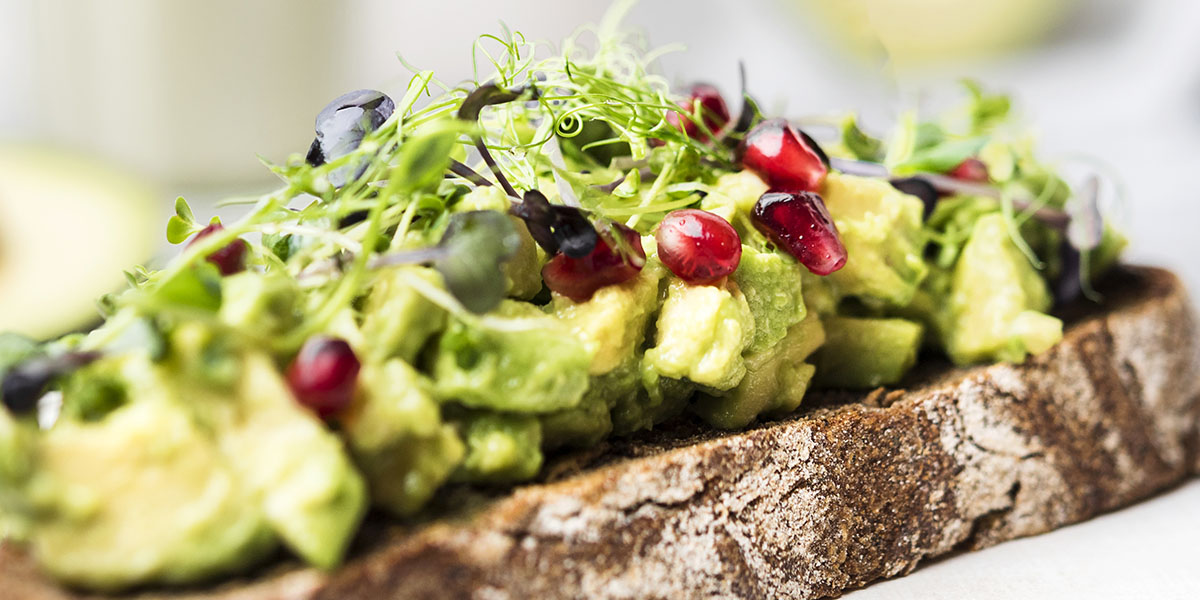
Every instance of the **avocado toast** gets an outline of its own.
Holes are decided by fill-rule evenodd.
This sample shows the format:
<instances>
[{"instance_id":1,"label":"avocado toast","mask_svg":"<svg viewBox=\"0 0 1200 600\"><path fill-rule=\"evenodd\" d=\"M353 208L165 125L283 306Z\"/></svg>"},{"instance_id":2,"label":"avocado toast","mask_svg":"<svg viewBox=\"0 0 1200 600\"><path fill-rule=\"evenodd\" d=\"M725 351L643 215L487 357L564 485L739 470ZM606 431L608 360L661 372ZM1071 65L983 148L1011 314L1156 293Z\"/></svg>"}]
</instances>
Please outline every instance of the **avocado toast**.
<instances>
[{"instance_id":1,"label":"avocado toast","mask_svg":"<svg viewBox=\"0 0 1200 600\"><path fill-rule=\"evenodd\" d=\"M46 572L73 587L105 591L209 582L254 569L282 551L326 573L339 566L355 538L379 535L369 507L409 525L442 514L470 512L472 493L547 477L546 458L626 444L609 440L696 421L726 431L793 414L811 386L864 389L901 384L924 348L961 364L1052 360L1064 325L1049 309L1089 295L1124 243L1100 218L1095 183L1074 192L1007 124L1008 101L969 85L964 113L940 120L903 119L887 142L868 136L848 117L825 147L786 120L765 118L747 94L735 119L716 90L703 84L673 95L621 34L604 26L594 53L572 46L543 59L510 34L492 77L433 96L434 75L419 71L399 101L369 89L345 94L319 113L312 148L271 169L286 183L234 224L200 223L180 199L167 238L188 247L162 270L133 269L129 289L101 300L106 322L94 331L42 343L4 337L0 528ZM490 547L465 529L437 524L343 572L419 568L433 588L450 593L455 565ZM639 473L678 494L675 474L651 460L612 466L565 485L583 503L608 474ZM1144 303L1173 320L1182 306L1178 287L1143 273ZM457 534L464 544L449 552L446 571L376 558L446 546ZM1190 327L1176 346L1146 338L1163 362L1195 355ZM786 421L754 431L773 431L871 421L845 416ZM497 585L518 591L494 559L489 570L454 595ZM700 458L707 448L754 438L753 432L715 438L677 451ZM703 484L692 495L632 503L631 510L705 498ZM520 494L475 518L510 526L508 509ZM735 461L699 469L734 477L755 472ZM418 594L415 584L364 592L363 598ZM604 595L580 579L563 596ZM524 568L554 573L532 549ZM1049 524L1060 524L1112 505L1101 503ZM317 588L337 579L300 570ZM857 490L866 503L887 491Z\"/></svg>"}]
</instances>

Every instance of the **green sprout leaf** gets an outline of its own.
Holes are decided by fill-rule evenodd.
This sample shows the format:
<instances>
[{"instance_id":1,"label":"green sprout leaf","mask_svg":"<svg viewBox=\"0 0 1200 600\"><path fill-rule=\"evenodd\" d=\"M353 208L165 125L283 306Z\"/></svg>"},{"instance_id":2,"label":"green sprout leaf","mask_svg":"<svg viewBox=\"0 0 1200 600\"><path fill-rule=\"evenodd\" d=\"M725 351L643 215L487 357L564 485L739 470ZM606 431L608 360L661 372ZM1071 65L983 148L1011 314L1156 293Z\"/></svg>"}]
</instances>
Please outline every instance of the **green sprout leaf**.
<instances>
[{"instance_id":1,"label":"green sprout leaf","mask_svg":"<svg viewBox=\"0 0 1200 600\"><path fill-rule=\"evenodd\" d=\"M464 129L458 124L444 122L439 126L430 128L401 143L396 164L389 176L391 180L398 182L397 189L404 193L433 189L443 180L443 175L450 166L452 151L458 143L458 138Z\"/></svg>"},{"instance_id":2,"label":"green sprout leaf","mask_svg":"<svg viewBox=\"0 0 1200 600\"><path fill-rule=\"evenodd\" d=\"M974 137L965 139L953 140L915 151L907 159L893 167L893 171L898 174L908 174L920 172L946 173L963 161L976 155L989 140L985 137Z\"/></svg>"},{"instance_id":3,"label":"green sprout leaf","mask_svg":"<svg viewBox=\"0 0 1200 600\"><path fill-rule=\"evenodd\" d=\"M168 220L166 233L167 239L171 244L178 244L182 243L201 228L193 222L186 220L178 215L174 215Z\"/></svg>"},{"instance_id":4,"label":"green sprout leaf","mask_svg":"<svg viewBox=\"0 0 1200 600\"><path fill-rule=\"evenodd\" d=\"M986 94L978 82L969 79L962 82L971 97L968 109L970 114L972 131L975 135L988 131L995 125L1007 119L1011 110L1011 100L1007 95L999 94Z\"/></svg>"},{"instance_id":5,"label":"green sprout leaf","mask_svg":"<svg viewBox=\"0 0 1200 600\"><path fill-rule=\"evenodd\" d=\"M184 221L190 223L194 223L194 216L190 207L184 198L181 196L175 200L175 212L178 217Z\"/></svg>"},{"instance_id":6,"label":"green sprout leaf","mask_svg":"<svg viewBox=\"0 0 1200 600\"><path fill-rule=\"evenodd\" d=\"M152 310L179 306L214 312L221 307L221 276L216 266L204 260L187 269L181 269L168 278L158 281L146 299Z\"/></svg>"},{"instance_id":7,"label":"green sprout leaf","mask_svg":"<svg viewBox=\"0 0 1200 600\"><path fill-rule=\"evenodd\" d=\"M496 307L505 296L507 281L499 266L517 253L521 244L521 238L506 215L496 211L472 211L453 215L440 244L446 252L444 256L434 261L433 267L443 276L448 291L473 313L482 314Z\"/></svg>"},{"instance_id":8,"label":"green sprout leaf","mask_svg":"<svg viewBox=\"0 0 1200 600\"><path fill-rule=\"evenodd\" d=\"M855 115L851 114L844 119L841 124L842 134L842 141L845 147L854 154L857 159L865 161L878 162L884 158L884 146L882 141L866 134L858 127Z\"/></svg>"}]
</instances>

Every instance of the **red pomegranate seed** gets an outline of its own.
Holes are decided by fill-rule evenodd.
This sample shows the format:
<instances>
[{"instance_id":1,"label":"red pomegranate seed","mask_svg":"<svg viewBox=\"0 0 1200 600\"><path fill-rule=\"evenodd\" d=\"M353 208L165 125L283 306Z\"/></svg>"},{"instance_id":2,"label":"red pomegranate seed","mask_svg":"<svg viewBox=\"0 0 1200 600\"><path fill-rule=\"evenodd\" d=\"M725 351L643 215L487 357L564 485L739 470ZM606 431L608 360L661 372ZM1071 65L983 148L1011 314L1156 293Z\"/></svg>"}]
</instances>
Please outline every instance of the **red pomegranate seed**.
<instances>
[{"instance_id":1,"label":"red pomegranate seed","mask_svg":"<svg viewBox=\"0 0 1200 600\"><path fill-rule=\"evenodd\" d=\"M965 181L981 183L987 183L990 178L986 164L976 158L969 158L964 160L952 169L948 174L952 177Z\"/></svg>"},{"instance_id":2,"label":"red pomegranate seed","mask_svg":"<svg viewBox=\"0 0 1200 600\"><path fill-rule=\"evenodd\" d=\"M614 223L610 229L599 231L600 235L595 248L588 256L576 259L558 253L543 267L542 274L547 286L553 291L579 302L588 300L599 288L621 283L635 277L644 265L646 256L638 233L629 227ZM615 242L614 231L620 233L630 254L622 253Z\"/></svg>"},{"instance_id":3,"label":"red pomegranate seed","mask_svg":"<svg viewBox=\"0 0 1200 600\"><path fill-rule=\"evenodd\" d=\"M349 406L353 400L360 364L352 349L344 340L319 335L308 339L288 368L287 380L299 403L317 413L320 417L325 418L337 413Z\"/></svg>"},{"instance_id":4,"label":"red pomegranate seed","mask_svg":"<svg viewBox=\"0 0 1200 600\"><path fill-rule=\"evenodd\" d=\"M756 227L778 246L784 249L816 275L828 275L843 267L847 258L847 253L834 224L821 197L814 192L766 192L755 204L752 215L752 220Z\"/></svg>"},{"instance_id":5,"label":"red pomegranate seed","mask_svg":"<svg viewBox=\"0 0 1200 600\"><path fill-rule=\"evenodd\" d=\"M690 89L688 99L678 105L691 115L698 101L702 121L709 131L717 134L730 120L730 113L718 89L713 85L702 83L696 83ZM708 142L709 136L691 119L686 117L675 111L668 111L665 117L668 123L685 132L688 136L701 142Z\"/></svg>"},{"instance_id":6,"label":"red pomegranate seed","mask_svg":"<svg viewBox=\"0 0 1200 600\"><path fill-rule=\"evenodd\" d=\"M750 131L739 147L743 166L759 175L772 190L817 192L823 183L829 169L821 158L822 152L811 141L784 120L776 119L763 122Z\"/></svg>"},{"instance_id":7,"label":"red pomegranate seed","mask_svg":"<svg viewBox=\"0 0 1200 600\"><path fill-rule=\"evenodd\" d=\"M716 283L733 272L739 264L742 250L740 237L728 221L713 213L695 209L685 209L671 212L660 223L655 234L660 260L678 277L688 283L703 285Z\"/></svg>"},{"instance_id":8,"label":"red pomegranate seed","mask_svg":"<svg viewBox=\"0 0 1200 600\"><path fill-rule=\"evenodd\" d=\"M215 265L222 275L229 275L243 271L245 267L245 259L248 248L247 244L244 240L238 239L206 256L207 261ZM212 223L198 232L188 245L190 247L205 237L222 230L223 226L219 223Z\"/></svg>"}]
</instances>

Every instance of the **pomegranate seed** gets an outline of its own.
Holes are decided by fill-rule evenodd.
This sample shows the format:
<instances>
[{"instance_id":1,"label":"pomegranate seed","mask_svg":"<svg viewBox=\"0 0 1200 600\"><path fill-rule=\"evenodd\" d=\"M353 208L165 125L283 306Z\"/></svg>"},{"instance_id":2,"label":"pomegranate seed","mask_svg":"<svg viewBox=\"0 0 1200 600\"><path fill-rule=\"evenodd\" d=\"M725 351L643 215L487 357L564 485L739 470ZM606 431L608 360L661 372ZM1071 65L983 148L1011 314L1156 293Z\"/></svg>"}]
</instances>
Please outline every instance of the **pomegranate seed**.
<instances>
[{"instance_id":1,"label":"pomegranate seed","mask_svg":"<svg viewBox=\"0 0 1200 600\"><path fill-rule=\"evenodd\" d=\"M542 271L543 278L551 290L578 302L587 301L599 288L624 282L636 276L644 265L646 255L641 243L640 235L629 227L614 223L611 228L601 231L594 250L585 257L577 259L558 253L546 264ZM615 231L620 233L632 255L625 255L618 249L613 236Z\"/></svg>"},{"instance_id":2,"label":"pomegranate seed","mask_svg":"<svg viewBox=\"0 0 1200 600\"><path fill-rule=\"evenodd\" d=\"M690 88L687 100L678 104L690 115L698 101L701 119L710 132L717 133L730 121L730 113L718 89L713 85L702 83L697 83ZM668 123L685 132L688 136L701 142L708 142L709 136L691 119L686 117L675 111L669 111L665 117Z\"/></svg>"},{"instance_id":3,"label":"pomegranate seed","mask_svg":"<svg viewBox=\"0 0 1200 600\"><path fill-rule=\"evenodd\" d=\"M815 274L824 276L837 271L845 264L847 253L833 222L821 197L814 192L767 192L760 197L753 209L752 220L757 229L766 235L778 246L784 249Z\"/></svg>"},{"instance_id":4,"label":"pomegranate seed","mask_svg":"<svg viewBox=\"0 0 1200 600\"><path fill-rule=\"evenodd\" d=\"M741 239L729 222L714 213L695 209L685 209L671 212L660 223L655 234L659 258L676 276L690 284L706 285L716 283L734 271L738 266L742 252Z\"/></svg>"},{"instance_id":5,"label":"pomegranate seed","mask_svg":"<svg viewBox=\"0 0 1200 600\"><path fill-rule=\"evenodd\" d=\"M206 256L207 261L215 265L222 275L229 275L243 271L245 267L245 259L248 247L244 240L238 239ZM223 226L219 223L212 223L198 232L188 245L190 247L205 237L222 230Z\"/></svg>"},{"instance_id":6,"label":"pomegranate seed","mask_svg":"<svg viewBox=\"0 0 1200 600\"><path fill-rule=\"evenodd\" d=\"M952 177L965 181L981 183L987 183L990 178L986 164L976 158L969 158L964 160L952 169L948 174Z\"/></svg>"},{"instance_id":7,"label":"pomegranate seed","mask_svg":"<svg viewBox=\"0 0 1200 600\"><path fill-rule=\"evenodd\" d=\"M349 406L353 400L360 364L349 344L341 339L318 335L308 339L288 368L287 380L298 402L324 418L337 413Z\"/></svg>"},{"instance_id":8,"label":"pomegranate seed","mask_svg":"<svg viewBox=\"0 0 1200 600\"><path fill-rule=\"evenodd\" d=\"M760 176L772 190L789 191L806 191L815 192L819 190L828 172L828 167L822 159L823 153L812 140L780 118L763 122L750 131L742 142L740 149L742 165Z\"/></svg>"}]
</instances>

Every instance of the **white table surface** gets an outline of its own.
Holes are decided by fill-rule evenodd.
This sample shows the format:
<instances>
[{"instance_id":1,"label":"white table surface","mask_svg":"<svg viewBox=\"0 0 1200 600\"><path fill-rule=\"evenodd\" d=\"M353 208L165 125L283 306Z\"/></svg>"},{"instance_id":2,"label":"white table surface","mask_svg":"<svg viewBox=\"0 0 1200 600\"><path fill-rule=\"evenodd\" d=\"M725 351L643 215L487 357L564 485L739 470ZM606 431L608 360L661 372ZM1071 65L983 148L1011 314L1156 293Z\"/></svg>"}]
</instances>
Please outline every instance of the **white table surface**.
<instances>
[{"instance_id":1,"label":"white table surface","mask_svg":"<svg viewBox=\"0 0 1200 600\"><path fill-rule=\"evenodd\" d=\"M877 583L846 595L847 600L1008 600L1034 598L1109 600L1153 599L1158 600L1192 600L1200 597L1200 481L1195 481L1128 508L1038 536L1011 541L981 551L964 553L923 566L906 576Z\"/></svg>"}]
</instances>

